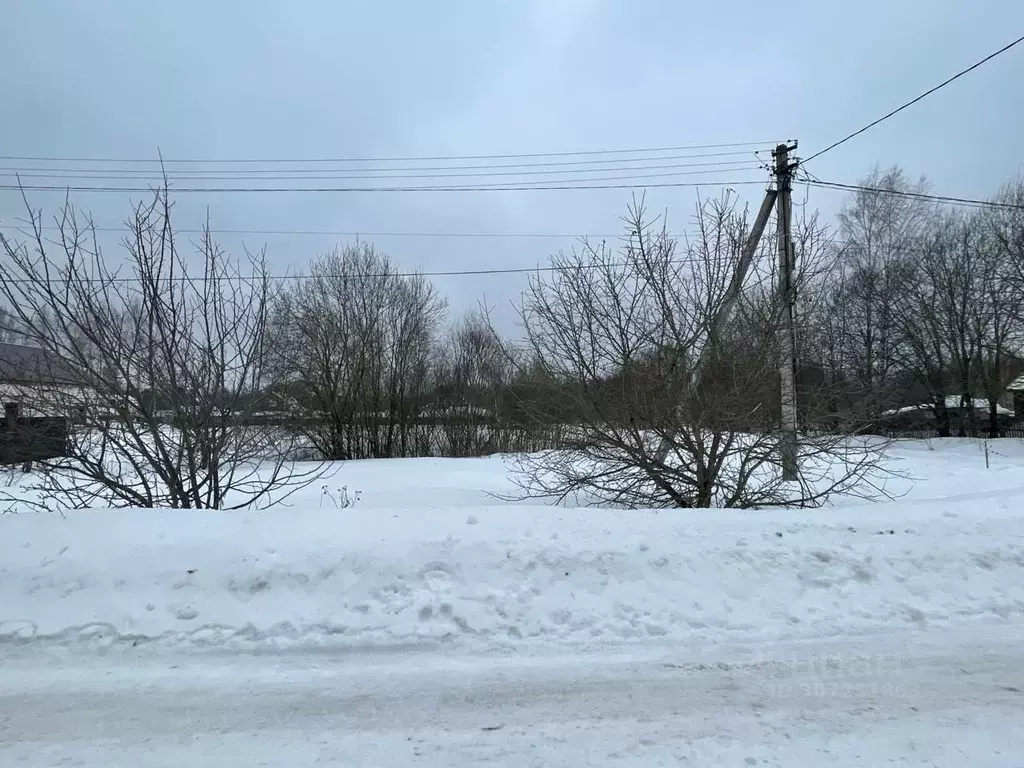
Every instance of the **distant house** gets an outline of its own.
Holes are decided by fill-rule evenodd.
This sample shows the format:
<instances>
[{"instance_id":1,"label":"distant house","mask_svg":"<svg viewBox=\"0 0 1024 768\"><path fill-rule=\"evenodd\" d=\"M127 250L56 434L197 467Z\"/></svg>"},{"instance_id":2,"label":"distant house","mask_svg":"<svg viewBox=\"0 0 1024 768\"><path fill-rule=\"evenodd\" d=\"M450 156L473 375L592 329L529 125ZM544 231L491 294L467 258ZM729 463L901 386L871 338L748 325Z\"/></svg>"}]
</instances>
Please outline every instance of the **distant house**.
<instances>
[{"instance_id":1,"label":"distant house","mask_svg":"<svg viewBox=\"0 0 1024 768\"><path fill-rule=\"evenodd\" d=\"M0 400L5 406L18 403L20 415L27 417L40 416L73 417L87 390L76 381L71 367L67 362L36 347L0 342Z\"/></svg>"},{"instance_id":2,"label":"distant house","mask_svg":"<svg viewBox=\"0 0 1024 768\"><path fill-rule=\"evenodd\" d=\"M879 423L887 430L893 432L909 432L928 431L935 428L934 403L927 402L888 410L880 414ZM979 430L984 430L989 423L990 413L989 401L984 398L976 398L965 407L960 395L946 395L945 404L951 430L955 433L960 433L968 427L972 408L974 424ZM1015 420L1015 410L997 404L996 411L997 419L1002 427L1006 427Z\"/></svg>"},{"instance_id":3,"label":"distant house","mask_svg":"<svg viewBox=\"0 0 1024 768\"><path fill-rule=\"evenodd\" d=\"M1019 417L1024 417L1024 374L1010 382L1006 389L1006 395L1003 405L1009 405Z\"/></svg>"},{"instance_id":4,"label":"distant house","mask_svg":"<svg viewBox=\"0 0 1024 768\"><path fill-rule=\"evenodd\" d=\"M21 464L26 472L32 468L32 463L68 455L69 431L78 413L87 389L76 382L71 367L63 360L34 347L0 342L0 399L3 409L3 419L0 423L0 464L7 465Z\"/></svg>"}]
</instances>

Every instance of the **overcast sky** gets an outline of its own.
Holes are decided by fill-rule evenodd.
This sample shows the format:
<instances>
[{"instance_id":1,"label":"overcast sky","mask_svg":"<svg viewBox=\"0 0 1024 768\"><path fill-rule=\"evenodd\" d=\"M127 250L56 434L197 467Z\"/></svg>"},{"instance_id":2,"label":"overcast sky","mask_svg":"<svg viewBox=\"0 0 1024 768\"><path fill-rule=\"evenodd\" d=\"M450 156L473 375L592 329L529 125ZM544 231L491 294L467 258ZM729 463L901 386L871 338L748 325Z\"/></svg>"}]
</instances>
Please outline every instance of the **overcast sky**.
<instances>
[{"instance_id":1,"label":"overcast sky","mask_svg":"<svg viewBox=\"0 0 1024 768\"><path fill-rule=\"evenodd\" d=\"M575 151L797 139L805 157L1010 41L1024 30L1024 3L1019 0L800 0L771 4L741 0L701 3L678 0L504 0L217 2L5 0L0 51L0 156L147 158L189 159L402 157ZM208 205L215 228L246 230L324 230L358 232L615 233L629 190L519 191L459 193L183 194L178 199L178 226L196 227ZM1020 168L1024 115L1024 49L1023 45L808 166L822 179L856 183L876 163L902 165L911 175L926 174L939 194L986 197ZM429 270L529 267L572 245L571 239L399 237L373 237L403 268ZM304 235L245 235L247 246L266 244L274 269L294 270L341 238ZM484 296L500 304L519 291L522 276L436 278L458 309ZM129 193L74 193L101 225L117 224L126 213ZM695 191L660 188L647 193L654 207L667 209L675 230L687 227ZM0 190L0 220L5 228L23 211L16 192ZM838 192L812 189L810 201L831 217L842 200ZM764 178L757 170L667 180ZM52 211L61 195L34 191L32 203ZM290 186L366 184L358 181L288 182ZM33 162L2 160L4 169L30 167ZM242 236L223 236L223 245L237 250ZM56 183L139 185L83 179ZM749 198L760 197L755 186L740 189ZM133 167L99 162L93 169ZM81 162L48 165L82 168Z\"/></svg>"}]
</instances>

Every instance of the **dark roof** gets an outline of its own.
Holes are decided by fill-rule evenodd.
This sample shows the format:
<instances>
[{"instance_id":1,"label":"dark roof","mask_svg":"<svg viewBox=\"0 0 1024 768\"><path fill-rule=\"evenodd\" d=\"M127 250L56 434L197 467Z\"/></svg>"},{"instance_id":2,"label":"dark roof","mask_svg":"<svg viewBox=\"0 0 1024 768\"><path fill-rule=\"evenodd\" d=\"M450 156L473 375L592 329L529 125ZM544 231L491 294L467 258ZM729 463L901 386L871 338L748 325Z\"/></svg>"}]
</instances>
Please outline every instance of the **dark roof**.
<instances>
[{"instance_id":1,"label":"dark roof","mask_svg":"<svg viewBox=\"0 0 1024 768\"><path fill-rule=\"evenodd\" d=\"M72 383L74 379L70 366L63 360L39 348L9 343L0 343L0 382L31 383Z\"/></svg>"}]
</instances>

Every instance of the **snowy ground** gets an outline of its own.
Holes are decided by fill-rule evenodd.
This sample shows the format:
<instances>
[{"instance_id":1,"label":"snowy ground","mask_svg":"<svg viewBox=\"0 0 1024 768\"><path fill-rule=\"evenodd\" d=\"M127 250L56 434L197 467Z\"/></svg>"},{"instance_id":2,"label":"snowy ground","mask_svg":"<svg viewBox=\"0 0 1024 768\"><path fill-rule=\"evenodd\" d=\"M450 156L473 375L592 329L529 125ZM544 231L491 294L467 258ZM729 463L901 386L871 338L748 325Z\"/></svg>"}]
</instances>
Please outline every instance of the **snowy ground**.
<instances>
[{"instance_id":1,"label":"snowy ground","mask_svg":"<svg viewBox=\"0 0 1024 768\"><path fill-rule=\"evenodd\" d=\"M1024 766L1024 445L994 442L988 470L977 442L903 443L892 456L911 478L892 488L907 493L900 501L803 512L630 512L504 504L493 497L510 489L500 459L350 462L329 484L362 491L355 509L339 510L318 486L288 507L256 513L105 511L0 516L0 765L428 765L877 765L894 758L920 764Z\"/></svg>"}]
</instances>

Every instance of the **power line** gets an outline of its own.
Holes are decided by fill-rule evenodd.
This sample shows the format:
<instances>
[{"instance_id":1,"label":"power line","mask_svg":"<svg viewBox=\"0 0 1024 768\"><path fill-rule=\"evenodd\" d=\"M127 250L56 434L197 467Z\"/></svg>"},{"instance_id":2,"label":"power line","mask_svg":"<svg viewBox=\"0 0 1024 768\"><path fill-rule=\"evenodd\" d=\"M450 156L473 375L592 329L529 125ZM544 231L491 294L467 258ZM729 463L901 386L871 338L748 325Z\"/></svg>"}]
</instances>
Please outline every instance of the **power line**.
<instances>
[{"instance_id":1,"label":"power line","mask_svg":"<svg viewBox=\"0 0 1024 768\"><path fill-rule=\"evenodd\" d=\"M447 155L387 157L295 158L270 158L184 159L163 159L163 164L194 164L317 163L362 162L398 162L441 161L562 157L593 155L633 154L759 146L774 146L778 141L753 141L728 143L680 145L676 146L620 149L584 150L553 152L461 155ZM152 158L68 157L9 155L0 155L0 161L58 162L150 163L162 162Z\"/></svg>"},{"instance_id":2,"label":"power line","mask_svg":"<svg viewBox=\"0 0 1024 768\"><path fill-rule=\"evenodd\" d=\"M848 184L811 179L805 179L804 183L821 188L845 191L860 191L883 195L886 195L939 202L976 208L991 208L1009 210L1024 210L1024 205L952 196L937 195L908 191L902 191L852 184Z\"/></svg>"},{"instance_id":3,"label":"power line","mask_svg":"<svg viewBox=\"0 0 1024 768\"><path fill-rule=\"evenodd\" d=\"M566 265L460 270L414 271L376 273L359 273L343 275L319 274L268 275L266 279L273 282L292 281L303 281L319 279L373 279L392 278L495 276L584 271L612 268L617 269L631 266L630 262L611 262ZM239 282L254 282L264 279L258 275L227 275L222 277L191 276L161 277L160 282L200 283L209 281L230 283ZM135 277L113 277L108 279L80 277L75 279L75 283L92 284L99 283L122 284L140 283L142 279ZM683 265L690 264L704 264L706 260L700 256L670 259L669 264ZM928 254L929 250L925 248L912 248L895 246L888 249L898 252ZM11 284L32 284L38 281L21 278L13 278L2 281ZM856 245L849 241L832 245ZM67 280L53 280L57 284L64 284Z\"/></svg>"},{"instance_id":4,"label":"power line","mask_svg":"<svg viewBox=\"0 0 1024 768\"><path fill-rule=\"evenodd\" d=\"M382 278L492 276L583 271L605 268L621 268L630 266L630 262L611 262L525 267L453 270L410 271L373 273L359 273L344 275L320 274L303 274L267 275L266 279L273 282L341 278ZM396 235L400 236L537 237L587 237L583 235L565 235L521 233L394 233L359 233L324 232L319 234L361 234L367 236ZM263 279L260 275L249 276L236 274L219 277L194 276L160 277L161 281L195 283L210 281L232 282L251 282ZM139 277L120 277L102 278L76 277L74 282L88 284L102 283L127 284L142 282ZM932 249L926 246L887 245L879 248L884 251L899 253L925 255L932 253ZM671 259L670 264L703 264L708 260L699 254ZM860 247L856 240L830 240L828 246L841 250ZM23 278L0 278L3 282L11 284L33 284L39 281ZM212 234L262 232L258 230L212 230ZM610 238L614 237L629 238L631 233L623 232L616 235L591 235L590 237ZM175 229L175 232L200 233L204 230ZM288 234L308 234L308 231L284 231ZM764 256L771 262L775 254L769 253ZM52 283L63 284L68 281L57 279ZM687 237L684 232L677 240ZM55 227L47 227L43 229L58 229ZM112 232L116 228L106 228Z\"/></svg>"},{"instance_id":5,"label":"power line","mask_svg":"<svg viewBox=\"0 0 1024 768\"><path fill-rule=\"evenodd\" d=\"M612 262L597 264L554 265L516 268L499 268L468 270L415 271L347 274L343 275L319 274L269 275L264 279L270 281L300 281L322 279L370 279L395 278L504 275L587 271L596 269L621 268L630 266L629 262ZM218 282L228 283L262 281L265 277L258 275L240 275L236 274L219 277L193 276L160 277L158 282L180 282L189 283ZM130 284L142 282L139 277L115 277L105 278L77 277L71 282L87 284ZM696 257L671 259L669 263L682 265L704 263L704 259ZM10 278L2 281L9 284L36 284L40 281L26 278ZM54 279L53 284L66 284L68 280Z\"/></svg>"},{"instance_id":6,"label":"power line","mask_svg":"<svg viewBox=\"0 0 1024 768\"><path fill-rule=\"evenodd\" d=\"M270 172L277 173L339 173L349 171L364 173L375 173L413 171L431 171L536 168L544 168L589 165L602 165L671 160L685 160L756 155L760 150L745 150L692 154L679 154L656 157L652 156L605 158L567 161L556 161L521 163L428 166L411 166L387 168L289 168L279 169L253 168L215 169L177 169L172 172L176 175L198 176L214 173L249 174ZM41 172L46 171L76 173L110 174L115 173L147 174L160 173L162 167L159 161L153 161L154 169L112 168L91 169L87 168L9 167L0 169L5 172ZM709 164L721 164L725 165L750 162L750 159L739 161L717 160Z\"/></svg>"},{"instance_id":7,"label":"power line","mask_svg":"<svg viewBox=\"0 0 1024 768\"><path fill-rule=\"evenodd\" d=\"M742 162L695 164L684 163L625 167L606 169L551 169L526 171L450 173L446 172L421 174L417 173L370 176L364 174L315 176L303 175L274 175L239 177L234 175L189 177L189 180L215 181L298 180L378 180L487 177L586 174L602 171L620 171L624 172L689 168L702 168L694 171L676 171L671 174L653 174L658 175L696 175L711 173L758 170L761 166L751 161ZM130 180L146 180L138 175L126 176L100 176L91 173L81 174L39 173L0 173L0 177L15 178L80 179L107 181ZM555 179L552 181L571 181L574 179ZM610 179L635 177L611 176Z\"/></svg>"},{"instance_id":8,"label":"power line","mask_svg":"<svg viewBox=\"0 0 1024 768\"><path fill-rule=\"evenodd\" d=\"M606 180L601 178L578 180L579 183L563 183L528 186L511 182L487 185L372 187L171 187L171 193L286 193L290 192L303 193L439 192L549 191L635 189L639 187L651 188L722 187L757 184L762 186L766 181L749 179L690 182L669 182L622 184L593 184L589 182ZM0 185L0 190L24 191L150 193L154 192L155 187L124 187L41 185L7 185ZM639 179L652 178L652 175L635 177ZM631 177L608 177L608 179L625 179ZM664 176L675 176L683 174L669 173Z\"/></svg>"},{"instance_id":9,"label":"power line","mask_svg":"<svg viewBox=\"0 0 1024 768\"><path fill-rule=\"evenodd\" d=\"M273 282L342 278L392 278L507 275L585 271L606 268L621 268L631 266L630 262L611 262L526 267L459 270L412 271L350 274L346 275L314 274L268 275L266 279ZM237 282L250 282L262 280L262 275L236 275L218 277L194 276L160 277L162 282L175 282L198 283L210 281L230 283ZM77 277L73 282L87 284L103 283L118 284L128 284L142 282L139 277L121 277L101 278ZM886 251L924 255L932 253L930 248L923 246L916 247L892 245L881 249ZM669 263L678 265L707 263L702 255L672 258ZM860 243L850 240L833 240L829 245L839 248L858 247ZM3 282L11 284L33 284L39 281L23 278L2 278ZM56 284L65 284L67 280L52 280ZM775 254L768 253L764 257L770 261ZM621 233L621 237L628 237L628 233Z\"/></svg>"},{"instance_id":10,"label":"power line","mask_svg":"<svg viewBox=\"0 0 1024 768\"><path fill-rule=\"evenodd\" d=\"M870 123L858 130L837 141L802 161L806 163L841 145L925 98L996 57L1024 41L1023 35L1012 42L985 57L977 62L897 108Z\"/></svg>"},{"instance_id":11,"label":"power line","mask_svg":"<svg viewBox=\"0 0 1024 768\"><path fill-rule=\"evenodd\" d=\"M278 230L244 229L223 229L211 227L210 234L214 237L229 235L325 236L339 237L382 238L392 237L413 238L448 238L525 239L583 239L604 240L627 239L633 234L626 231L611 234L577 233L486 232L424 232L402 231ZM884 250L907 253L931 253L930 249L923 246L885 245ZM87 225L80 228L80 232L129 232L128 226L100 226L92 227ZM852 240L833 239L828 242L832 247L841 248L858 247L862 244ZM173 227L174 234L203 234L205 229ZM669 233L672 238L683 240L688 237L696 237L698 233ZM39 228L43 231L60 231L60 226L46 225ZM26 232L30 227L27 223L15 228ZM535 271L531 268L524 271Z\"/></svg>"},{"instance_id":12,"label":"power line","mask_svg":"<svg viewBox=\"0 0 1024 768\"><path fill-rule=\"evenodd\" d=\"M548 239L581 238L596 238L607 239L623 237L625 233L607 234L562 233L500 232L455 232L363 231L302 230L222 229L211 227L211 235L286 235L309 236L355 237L469 238ZM83 230L102 232L127 232L126 226L101 226L93 227L85 226ZM206 230L195 228L182 228L175 227L174 232L185 234L202 234ZM48 225L40 228L45 231L60 231L60 226ZM28 228L27 224L19 228Z\"/></svg>"}]
</instances>

